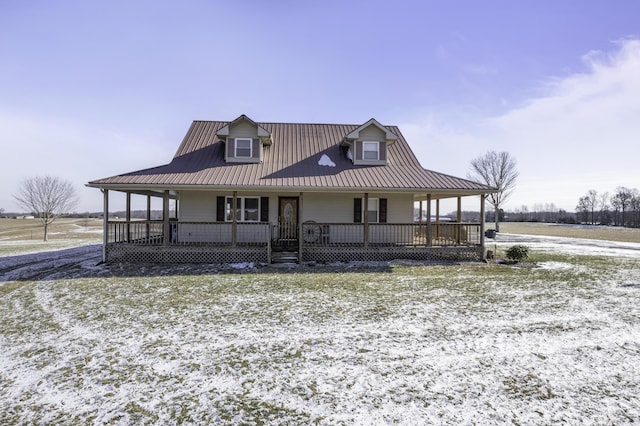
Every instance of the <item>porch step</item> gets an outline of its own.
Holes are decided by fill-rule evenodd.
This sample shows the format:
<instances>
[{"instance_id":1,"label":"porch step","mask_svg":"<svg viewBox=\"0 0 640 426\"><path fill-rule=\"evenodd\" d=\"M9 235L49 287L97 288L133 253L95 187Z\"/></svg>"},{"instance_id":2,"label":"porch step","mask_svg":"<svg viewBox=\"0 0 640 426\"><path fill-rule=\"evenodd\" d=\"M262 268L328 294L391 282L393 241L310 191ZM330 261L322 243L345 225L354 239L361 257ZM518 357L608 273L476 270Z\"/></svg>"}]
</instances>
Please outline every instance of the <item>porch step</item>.
<instances>
[{"instance_id":1,"label":"porch step","mask_svg":"<svg viewBox=\"0 0 640 426\"><path fill-rule=\"evenodd\" d=\"M273 264L296 263L299 261L297 252L283 251L279 252L277 251L273 251L271 256Z\"/></svg>"}]
</instances>

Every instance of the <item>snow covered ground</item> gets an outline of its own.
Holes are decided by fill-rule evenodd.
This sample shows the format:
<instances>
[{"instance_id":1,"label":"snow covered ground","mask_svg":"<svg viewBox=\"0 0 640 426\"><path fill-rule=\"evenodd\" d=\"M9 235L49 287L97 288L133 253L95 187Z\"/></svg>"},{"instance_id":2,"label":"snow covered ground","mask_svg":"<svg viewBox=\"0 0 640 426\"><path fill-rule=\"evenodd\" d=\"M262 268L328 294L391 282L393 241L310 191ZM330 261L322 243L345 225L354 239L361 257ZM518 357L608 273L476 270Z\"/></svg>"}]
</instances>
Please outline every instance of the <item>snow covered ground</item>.
<instances>
[{"instance_id":1,"label":"snow covered ground","mask_svg":"<svg viewBox=\"0 0 640 426\"><path fill-rule=\"evenodd\" d=\"M640 420L640 247L636 245L499 234L496 245L526 244L533 250L567 255L532 268L477 264L421 266L408 262L301 267L289 271L247 264L224 267L209 265L153 266L99 265L100 246L0 257L0 423L189 424L220 423L251 424L578 424L629 424Z\"/></svg>"}]
</instances>

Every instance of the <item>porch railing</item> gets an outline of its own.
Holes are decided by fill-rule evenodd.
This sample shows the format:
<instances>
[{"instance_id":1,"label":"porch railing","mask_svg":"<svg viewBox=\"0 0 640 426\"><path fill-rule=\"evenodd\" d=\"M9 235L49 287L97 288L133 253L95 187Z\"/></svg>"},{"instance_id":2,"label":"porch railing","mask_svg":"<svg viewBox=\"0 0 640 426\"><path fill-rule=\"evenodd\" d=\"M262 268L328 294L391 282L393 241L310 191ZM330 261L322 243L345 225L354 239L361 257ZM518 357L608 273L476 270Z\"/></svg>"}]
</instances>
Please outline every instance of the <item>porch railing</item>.
<instances>
[{"instance_id":1,"label":"porch railing","mask_svg":"<svg viewBox=\"0 0 640 426\"><path fill-rule=\"evenodd\" d=\"M107 243L125 243L137 245L219 245L224 246L236 243L240 245L255 245L260 246L270 244L269 223L261 222L249 222L237 223L234 231L233 223L223 222L197 222L169 221L168 226L168 237L165 241L165 223L161 221L112 221L108 222L108 230Z\"/></svg>"},{"instance_id":2,"label":"porch railing","mask_svg":"<svg viewBox=\"0 0 640 426\"><path fill-rule=\"evenodd\" d=\"M233 224L228 222L197 222L169 221L168 226L168 236L165 240L165 223L161 221L108 221L107 243L125 243L137 245L217 245L222 246L233 245L264 246L283 240L291 240L301 238L303 246L313 247L350 246L411 246L415 247L448 246L464 246L479 245L481 241L480 224L462 223L436 223L424 224L416 223L404 224L374 223L368 225L368 232L365 233L365 225L361 223L331 223L303 222L300 236L297 229L283 229L278 225L272 225L266 222L245 222L237 223L234 230Z\"/></svg>"},{"instance_id":3,"label":"porch railing","mask_svg":"<svg viewBox=\"0 0 640 426\"><path fill-rule=\"evenodd\" d=\"M313 223L303 223L302 237L305 246L350 246L357 245L380 246L411 246L416 247L439 246L479 245L481 241L480 234L480 224L458 223L404 224L374 223L368 225L368 233L364 232L365 224L341 223Z\"/></svg>"}]
</instances>

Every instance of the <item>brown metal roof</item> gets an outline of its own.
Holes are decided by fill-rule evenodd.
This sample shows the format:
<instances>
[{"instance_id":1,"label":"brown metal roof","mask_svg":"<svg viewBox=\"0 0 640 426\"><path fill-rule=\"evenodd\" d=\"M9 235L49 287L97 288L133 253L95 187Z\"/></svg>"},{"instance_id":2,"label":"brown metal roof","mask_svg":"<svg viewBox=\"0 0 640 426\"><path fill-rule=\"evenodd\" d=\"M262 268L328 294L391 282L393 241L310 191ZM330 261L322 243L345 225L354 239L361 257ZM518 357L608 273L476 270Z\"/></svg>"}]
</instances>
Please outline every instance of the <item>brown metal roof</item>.
<instances>
[{"instance_id":1,"label":"brown metal roof","mask_svg":"<svg viewBox=\"0 0 640 426\"><path fill-rule=\"evenodd\" d=\"M278 190L285 189L303 191L331 189L347 190L433 192L445 195L460 194L478 194L494 191L489 186L425 169L419 163L397 126L384 126L398 137L397 142L389 146L387 154L388 164L384 166L355 166L346 156L345 149L340 144L346 135L356 129L359 125L275 123L256 123L271 133L273 144L264 146L263 162L250 164L228 163L224 161L224 142L216 136L216 132L230 123L218 121L193 121L173 159L169 164L88 182L88 186L112 189L178 189L186 187L223 188ZM318 165L319 160L325 154L337 165L333 167Z\"/></svg>"}]
</instances>

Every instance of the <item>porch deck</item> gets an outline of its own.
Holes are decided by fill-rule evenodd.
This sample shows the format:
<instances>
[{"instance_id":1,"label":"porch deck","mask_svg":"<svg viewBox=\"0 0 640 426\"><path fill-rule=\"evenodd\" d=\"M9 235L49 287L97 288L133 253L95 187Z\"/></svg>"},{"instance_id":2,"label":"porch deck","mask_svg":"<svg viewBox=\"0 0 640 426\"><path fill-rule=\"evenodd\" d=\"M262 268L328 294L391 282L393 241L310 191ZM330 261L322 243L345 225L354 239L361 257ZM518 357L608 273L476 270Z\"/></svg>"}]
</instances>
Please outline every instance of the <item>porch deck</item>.
<instances>
[{"instance_id":1,"label":"porch deck","mask_svg":"<svg viewBox=\"0 0 640 426\"><path fill-rule=\"evenodd\" d=\"M266 222L221 222L141 221L110 221L106 224L105 257L106 261L184 263L227 263L244 262L271 263L273 251L288 251L297 252L299 261L305 262L368 261L379 261L399 259L430 260L481 260L483 255L481 225L476 223L409 223L401 224L323 223L309 222L301 224L293 229L288 229Z\"/></svg>"}]
</instances>

